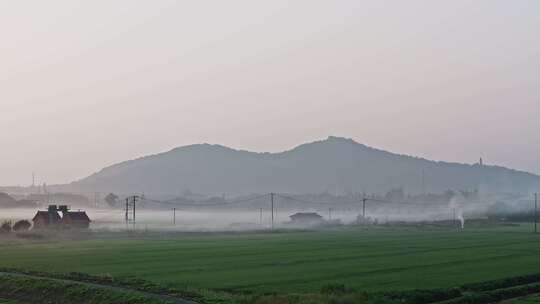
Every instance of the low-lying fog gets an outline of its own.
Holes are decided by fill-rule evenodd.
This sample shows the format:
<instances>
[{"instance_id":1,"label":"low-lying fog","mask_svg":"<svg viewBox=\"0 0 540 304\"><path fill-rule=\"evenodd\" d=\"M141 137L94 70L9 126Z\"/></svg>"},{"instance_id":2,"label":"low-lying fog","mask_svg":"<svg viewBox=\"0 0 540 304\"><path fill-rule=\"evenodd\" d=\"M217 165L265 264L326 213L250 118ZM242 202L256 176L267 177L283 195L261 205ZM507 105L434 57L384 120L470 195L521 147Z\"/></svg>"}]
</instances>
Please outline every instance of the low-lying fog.
<instances>
[{"instance_id":1,"label":"low-lying fog","mask_svg":"<svg viewBox=\"0 0 540 304\"><path fill-rule=\"evenodd\" d=\"M231 211L217 210L175 210L155 210L141 209L136 211L135 229L142 230L185 231L221 231L261 230L268 229L272 226L271 214L270 210L263 210L261 215L260 210L235 210ZM339 210L309 209L298 211L281 210L277 209L274 213L274 228L304 228L313 227L313 224L292 224L289 217L298 212L310 213L314 212L323 217L321 223L336 225L343 224L355 224L362 219L362 211L350 209ZM393 212L366 212L366 218L381 224L388 222L402 221L413 222L425 221L458 220L462 213L460 210L455 216L453 210L444 208L440 210L433 210L425 212L414 212L403 209L401 213ZM92 209L86 208L85 210L92 221L91 229L98 230L102 229L119 230L126 230L125 211L117 209ZM15 221L25 219L31 221L38 209L0 209L0 221L10 220ZM127 228L133 229L132 212L129 213L130 222Z\"/></svg>"},{"instance_id":2,"label":"low-lying fog","mask_svg":"<svg viewBox=\"0 0 540 304\"><path fill-rule=\"evenodd\" d=\"M126 226L126 214L121 203L112 204L115 207L84 208L91 220L91 229L125 230L126 229L176 231L223 231L262 230L272 228L309 228L356 224L383 224L391 222L420 222L453 221L463 226L468 219L489 218L513 221L532 221L534 213L534 201L528 196L502 195L480 195L476 192L465 195L453 192L439 195L425 195L417 197L406 197L398 190L398 200L392 197L392 191L383 198L379 197L365 198L365 219L363 215L363 198L346 200L332 197L325 204L320 197L295 197L284 195L276 195L273 215L267 196L262 196L236 201L245 205L218 202L219 207L209 206L207 201L195 206L194 203L173 204L147 200L137 207L135 224L131 207L129 213L129 222ZM0 209L0 221L32 220L38 209L32 208ZM299 213L305 213L292 222L290 216ZM46 210L46 204L41 204L40 210ZM79 210L76 206L71 210Z\"/></svg>"}]
</instances>

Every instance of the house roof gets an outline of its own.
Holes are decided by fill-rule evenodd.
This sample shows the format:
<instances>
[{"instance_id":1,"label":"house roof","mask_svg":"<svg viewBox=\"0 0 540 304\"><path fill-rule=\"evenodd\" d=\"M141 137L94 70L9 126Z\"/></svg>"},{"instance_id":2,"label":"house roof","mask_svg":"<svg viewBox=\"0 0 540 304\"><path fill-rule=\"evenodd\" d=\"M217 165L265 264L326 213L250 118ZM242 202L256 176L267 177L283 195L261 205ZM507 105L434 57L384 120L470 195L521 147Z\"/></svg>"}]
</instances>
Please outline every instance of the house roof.
<instances>
[{"instance_id":1,"label":"house roof","mask_svg":"<svg viewBox=\"0 0 540 304\"><path fill-rule=\"evenodd\" d=\"M90 220L86 212L82 211L70 211L64 214L64 218L65 218L69 217L71 220L76 221L85 221L90 222Z\"/></svg>"},{"instance_id":2,"label":"house roof","mask_svg":"<svg viewBox=\"0 0 540 304\"><path fill-rule=\"evenodd\" d=\"M291 219L322 219L322 216L316 213L312 212L310 213L297 213L293 215L290 216Z\"/></svg>"},{"instance_id":3,"label":"house roof","mask_svg":"<svg viewBox=\"0 0 540 304\"><path fill-rule=\"evenodd\" d=\"M50 218L51 215L53 220L54 221L60 221L61 219L61 218L57 212L51 212L50 215L48 211L38 211L34 217L33 220L34 222L37 218L41 218L40 217L44 219L48 222Z\"/></svg>"}]
</instances>

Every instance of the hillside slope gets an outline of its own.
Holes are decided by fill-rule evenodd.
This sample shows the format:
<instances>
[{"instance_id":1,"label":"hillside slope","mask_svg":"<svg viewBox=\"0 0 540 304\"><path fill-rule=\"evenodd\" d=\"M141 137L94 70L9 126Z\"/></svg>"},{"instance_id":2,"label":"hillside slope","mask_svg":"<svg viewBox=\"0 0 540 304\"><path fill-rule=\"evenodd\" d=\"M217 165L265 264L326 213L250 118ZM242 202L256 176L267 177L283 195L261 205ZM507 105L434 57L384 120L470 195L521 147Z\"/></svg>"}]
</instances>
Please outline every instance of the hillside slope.
<instances>
[{"instance_id":1,"label":"hillside slope","mask_svg":"<svg viewBox=\"0 0 540 304\"><path fill-rule=\"evenodd\" d=\"M330 137L328 139L302 145L291 150L279 153L258 153L235 150L222 146L205 144L180 147L168 152L119 163L69 185L70 190L129 193L134 192L143 193L177 194L187 190L199 193L212 194L241 194L275 192L307 193L332 192L382 192L397 187L403 187L408 193L416 193L422 191L422 171L425 171L426 189L432 192L439 192L448 189L479 189L487 191L510 192L527 192L540 186L540 176L500 167L438 162L407 156L394 154L365 146L350 139Z\"/></svg>"}]
</instances>

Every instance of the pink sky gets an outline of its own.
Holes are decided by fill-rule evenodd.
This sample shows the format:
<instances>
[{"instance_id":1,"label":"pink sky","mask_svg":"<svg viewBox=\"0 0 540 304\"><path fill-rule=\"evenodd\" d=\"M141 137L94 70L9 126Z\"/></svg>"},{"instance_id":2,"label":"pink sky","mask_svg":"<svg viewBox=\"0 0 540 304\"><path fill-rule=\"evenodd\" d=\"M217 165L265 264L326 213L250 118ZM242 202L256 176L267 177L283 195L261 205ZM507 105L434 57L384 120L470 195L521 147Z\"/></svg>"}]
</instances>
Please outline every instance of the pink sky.
<instances>
[{"instance_id":1,"label":"pink sky","mask_svg":"<svg viewBox=\"0 0 540 304\"><path fill-rule=\"evenodd\" d=\"M253 151L282 151L304 142L325 138L329 135L349 137L368 145L400 153L420 156L432 159L472 163L483 157L486 162L539 173L540 87L540 2L483 0L469 1L318 1L312 0L234 1L67 1L0 1L0 144L0 185L28 185L35 170L39 182L62 183L81 178L110 164L192 143L210 142Z\"/></svg>"}]
</instances>

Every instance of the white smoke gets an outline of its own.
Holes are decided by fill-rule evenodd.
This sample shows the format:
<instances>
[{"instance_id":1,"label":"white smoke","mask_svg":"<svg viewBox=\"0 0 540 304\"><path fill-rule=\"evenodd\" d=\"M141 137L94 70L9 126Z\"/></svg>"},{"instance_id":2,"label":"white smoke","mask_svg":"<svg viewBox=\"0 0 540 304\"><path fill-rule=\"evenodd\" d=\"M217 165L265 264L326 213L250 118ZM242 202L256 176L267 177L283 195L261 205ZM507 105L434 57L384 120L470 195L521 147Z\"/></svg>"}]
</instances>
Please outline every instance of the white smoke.
<instances>
[{"instance_id":1,"label":"white smoke","mask_svg":"<svg viewBox=\"0 0 540 304\"><path fill-rule=\"evenodd\" d=\"M455 219L460 221L460 228L463 229L465 225L464 210L466 199L462 194L455 194L451 199L449 203L449 209L453 212Z\"/></svg>"}]
</instances>

